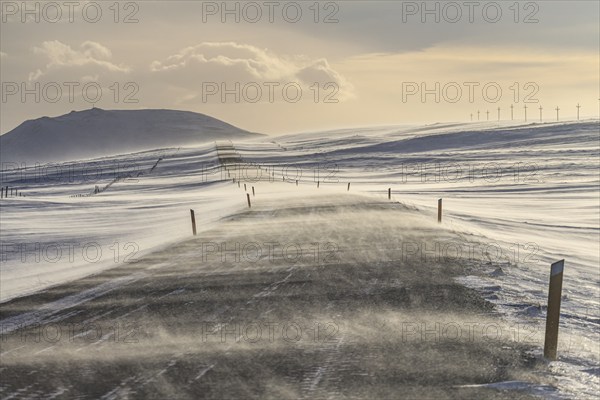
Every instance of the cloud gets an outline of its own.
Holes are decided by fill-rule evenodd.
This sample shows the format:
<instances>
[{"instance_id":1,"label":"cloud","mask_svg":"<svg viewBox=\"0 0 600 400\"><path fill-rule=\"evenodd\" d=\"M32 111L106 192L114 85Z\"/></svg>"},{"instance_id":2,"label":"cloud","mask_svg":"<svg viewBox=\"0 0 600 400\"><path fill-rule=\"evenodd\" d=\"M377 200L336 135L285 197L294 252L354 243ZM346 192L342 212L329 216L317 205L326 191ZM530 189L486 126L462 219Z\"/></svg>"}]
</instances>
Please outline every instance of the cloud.
<instances>
[{"instance_id":1,"label":"cloud","mask_svg":"<svg viewBox=\"0 0 600 400\"><path fill-rule=\"evenodd\" d=\"M52 41L44 41L39 47L34 45L33 50L34 54L42 56L47 61L44 68L39 68L29 74L29 80L37 80L43 76L52 75L60 75L60 71L68 70L70 74L81 72L81 76L99 75L101 72L108 73L129 73L132 68L122 65L116 64L111 61L112 57L112 52L106 47L99 43L91 41L86 41L80 44L79 49L74 49L70 46L57 40Z\"/></svg>"},{"instance_id":2,"label":"cloud","mask_svg":"<svg viewBox=\"0 0 600 400\"><path fill-rule=\"evenodd\" d=\"M8 55L7 53L0 51L0 58L7 57Z\"/></svg>"},{"instance_id":3,"label":"cloud","mask_svg":"<svg viewBox=\"0 0 600 400\"><path fill-rule=\"evenodd\" d=\"M332 68L326 59L311 59L302 55L288 56L280 56L268 50L245 44L240 44L233 42L205 42L197 45L185 48L161 61L153 61L150 66L150 71L172 86L188 89L184 97L189 100L196 98L203 83L213 82L233 87L236 82L242 84L255 83L261 84L273 82L283 85L290 83L294 83L307 90L317 82L321 88L329 83L335 83L339 88L338 99L344 100L355 96L353 85L344 77Z\"/></svg>"},{"instance_id":4,"label":"cloud","mask_svg":"<svg viewBox=\"0 0 600 400\"><path fill-rule=\"evenodd\" d=\"M32 72L29 73L28 80L31 81L37 81L43 74L42 70L38 68L36 71Z\"/></svg>"}]
</instances>

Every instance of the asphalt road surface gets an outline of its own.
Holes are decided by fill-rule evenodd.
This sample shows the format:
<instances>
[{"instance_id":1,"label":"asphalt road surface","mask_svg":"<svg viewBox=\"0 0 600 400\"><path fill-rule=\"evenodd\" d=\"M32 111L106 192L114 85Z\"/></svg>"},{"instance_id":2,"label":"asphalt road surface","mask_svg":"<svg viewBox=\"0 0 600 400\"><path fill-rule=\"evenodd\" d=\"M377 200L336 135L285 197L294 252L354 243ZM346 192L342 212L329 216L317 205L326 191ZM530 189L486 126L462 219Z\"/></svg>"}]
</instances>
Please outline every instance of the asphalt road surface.
<instances>
[{"instance_id":1,"label":"asphalt road surface","mask_svg":"<svg viewBox=\"0 0 600 400\"><path fill-rule=\"evenodd\" d=\"M438 227L434 215L425 215L400 203L374 201L353 195L337 196L320 195L294 201L254 200L252 208L223 219L214 230L201 232L190 239L115 269L2 304L1 398L206 399L287 399L374 398L399 399L530 398L524 391L504 391L477 385L515 380L531 381L545 365L530 355L526 345L480 332L500 320L491 305L475 292L452 281L454 276L484 272L478 260L447 260L414 250L427 243L466 240L451 230Z\"/></svg>"}]
</instances>

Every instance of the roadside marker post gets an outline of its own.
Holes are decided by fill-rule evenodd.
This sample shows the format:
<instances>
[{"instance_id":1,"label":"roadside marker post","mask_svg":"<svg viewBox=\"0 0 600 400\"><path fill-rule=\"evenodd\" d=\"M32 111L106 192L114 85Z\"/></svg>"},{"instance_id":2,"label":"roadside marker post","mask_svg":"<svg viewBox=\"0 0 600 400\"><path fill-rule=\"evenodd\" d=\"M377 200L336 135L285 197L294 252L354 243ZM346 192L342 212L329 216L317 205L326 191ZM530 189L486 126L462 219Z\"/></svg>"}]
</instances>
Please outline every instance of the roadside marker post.
<instances>
[{"instance_id":1,"label":"roadside marker post","mask_svg":"<svg viewBox=\"0 0 600 400\"><path fill-rule=\"evenodd\" d=\"M196 236L197 234L196 227L195 214L193 209L190 209L191 219L193 235Z\"/></svg>"},{"instance_id":2,"label":"roadside marker post","mask_svg":"<svg viewBox=\"0 0 600 400\"><path fill-rule=\"evenodd\" d=\"M562 291L562 286L564 266L564 259L551 264L551 270L549 286L548 301L546 324L545 340L544 345L544 357L549 360L557 360L557 354L558 335L559 325Z\"/></svg>"}]
</instances>

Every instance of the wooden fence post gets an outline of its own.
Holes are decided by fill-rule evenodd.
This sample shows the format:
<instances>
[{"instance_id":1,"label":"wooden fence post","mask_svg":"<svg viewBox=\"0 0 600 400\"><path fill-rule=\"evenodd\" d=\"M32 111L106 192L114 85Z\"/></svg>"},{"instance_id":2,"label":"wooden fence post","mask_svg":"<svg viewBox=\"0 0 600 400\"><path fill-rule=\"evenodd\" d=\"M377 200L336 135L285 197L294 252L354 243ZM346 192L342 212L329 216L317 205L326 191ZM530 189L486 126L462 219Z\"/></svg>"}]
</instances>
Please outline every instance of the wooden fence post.
<instances>
[{"instance_id":1,"label":"wooden fence post","mask_svg":"<svg viewBox=\"0 0 600 400\"><path fill-rule=\"evenodd\" d=\"M249 193L247 193L247 197L248 207L251 208L251 202Z\"/></svg>"},{"instance_id":2,"label":"wooden fence post","mask_svg":"<svg viewBox=\"0 0 600 400\"><path fill-rule=\"evenodd\" d=\"M438 199L438 223L441 223L442 221L442 199Z\"/></svg>"},{"instance_id":3,"label":"wooden fence post","mask_svg":"<svg viewBox=\"0 0 600 400\"><path fill-rule=\"evenodd\" d=\"M351 190L350 189L350 181L347 186L347 191Z\"/></svg>"},{"instance_id":4,"label":"wooden fence post","mask_svg":"<svg viewBox=\"0 0 600 400\"><path fill-rule=\"evenodd\" d=\"M320 185L320 181L318 181L317 183L317 187L318 189Z\"/></svg>"},{"instance_id":5,"label":"wooden fence post","mask_svg":"<svg viewBox=\"0 0 600 400\"><path fill-rule=\"evenodd\" d=\"M193 209L190 209L191 219L193 235L196 236L197 233L196 228L195 214Z\"/></svg>"},{"instance_id":6,"label":"wooden fence post","mask_svg":"<svg viewBox=\"0 0 600 400\"><path fill-rule=\"evenodd\" d=\"M562 292L562 287L564 264L564 259L551 264L551 270L549 286L547 314L544 350L544 358L551 360L556 360L557 356L558 333L559 327L560 312Z\"/></svg>"},{"instance_id":7,"label":"wooden fence post","mask_svg":"<svg viewBox=\"0 0 600 400\"><path fill-rule=\"evenodd\" d=\"M252 187L252 192L253 198L255 195L255 189L253 185Z\"/></svg>"},{"instance_id":8,"label":"wooden fence post","mask_svg":"<svg viewBox=\"0 0 600 400\"><path fill-rule=\"evenodd\" d=\"M391 188L388 188L388 200L391 200Z\"/></svg>"}]
</instances>

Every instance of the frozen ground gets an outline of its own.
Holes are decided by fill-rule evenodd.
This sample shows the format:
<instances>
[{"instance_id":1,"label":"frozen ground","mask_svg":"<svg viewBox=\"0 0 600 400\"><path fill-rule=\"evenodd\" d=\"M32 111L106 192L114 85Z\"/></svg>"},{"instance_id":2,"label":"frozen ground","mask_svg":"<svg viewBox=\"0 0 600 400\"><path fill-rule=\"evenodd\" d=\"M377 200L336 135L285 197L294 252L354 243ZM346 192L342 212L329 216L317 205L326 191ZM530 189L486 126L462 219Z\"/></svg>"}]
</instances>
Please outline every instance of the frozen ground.
<instances>
[{"instance_id":1,"label":"frozen ground","mask_svg":"<svg viewBox=\"0 0 600 400\"><path fill-rule=\"evenodd\" d=\"M130 389L136 397L170 389L191 396L199 390L214 398L221 393L278 397L385 396L396 390L422 397L530 396L592 398L599 392L599 175L598 120L578 123L517 125L465 124L373 128L299 134L251 141L234 141L234 154L225 142L62 164L53 168L3 172L3 184L23 189L24 197L2 199L2 275L0 296L3 301L53 287L39 294L5 303L1 313L5 340L2 344L3 398L18 393L85 393L86 379L118 361L118 368L92 394L120 398ZM332 343L314 340L303 343L203 342L202 326L245 326L258 321L336 324ZM558 362L548 364L553 374L546 376L539 360L542 348L549 263L566 258ZM121 317L129 324L139 325L139 344L124 343L103 336L95 340L22 341L40 324L83 327L93 320L106 329ZM269 260L268 250L274 241L312 256L293 262L280 254ZM41 377L29 389L22 375L35 364L38 371L58 371L51 384ZM440 227L434 222L437 198L444 198L444 221ZM195 208L199 237L191 240L189 209ZM247 210L245 185L256 189L252 209ZM235 249L223 263L218 252L224 242ZM461 285L474 289L496 306L494 311ZM263 256L257 261L252 248L244 249L249 243L259 244ZM237 166L223 170L218 157ZM225 376L236 377L227 387L221 385ZM461 340L451 335L459 326ZM246 387L251 375L258 383ZM255 361L259 371L248 372ZM101 192L90 195L97 184ZM137 361L140 352L149 356Z\"/></svg>"}]
</instances>

